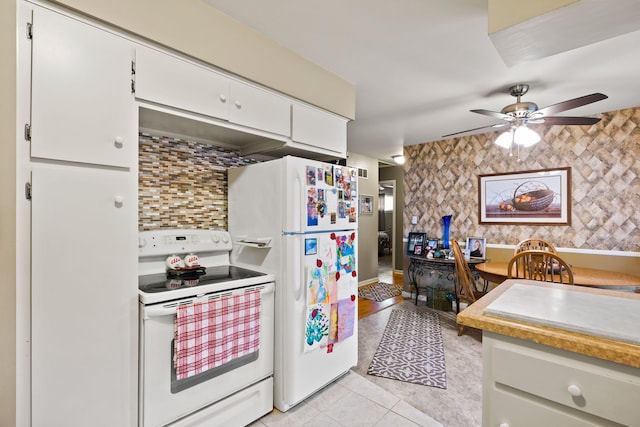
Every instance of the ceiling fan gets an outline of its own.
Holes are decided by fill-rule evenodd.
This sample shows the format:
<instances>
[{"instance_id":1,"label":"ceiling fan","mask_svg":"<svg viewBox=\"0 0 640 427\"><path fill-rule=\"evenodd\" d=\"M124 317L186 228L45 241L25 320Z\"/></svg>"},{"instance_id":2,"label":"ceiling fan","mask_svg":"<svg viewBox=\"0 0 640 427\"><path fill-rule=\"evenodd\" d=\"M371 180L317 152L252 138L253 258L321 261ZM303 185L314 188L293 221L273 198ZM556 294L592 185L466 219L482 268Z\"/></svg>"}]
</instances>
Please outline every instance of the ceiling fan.
<instances>
[{"instance_id":1,"label":"ceiling fan","mask_svg":"<svg viewBox=\"0 0 640 427\"><path fill-rule=\"evenodd\" d=\"M566 125L591 125L600 121L600 118L585 117L551 116L554 114L579 107L608 98L607 96L601 93L595 93L568 100L539 109L535 103L521 101L521 97L527 93L529 89L529 85L525 84L518 84L510 87L510 95L516 97L516 103L505 106L500 112L483 109L469 110L472 112L485 115L503 120L505 122L496 124L454 133L448 135L444 135L443 138L481 133L484 131L491 131L498 130L510 127L513 128L529 124Z\"/></svg>"}]
</instances>

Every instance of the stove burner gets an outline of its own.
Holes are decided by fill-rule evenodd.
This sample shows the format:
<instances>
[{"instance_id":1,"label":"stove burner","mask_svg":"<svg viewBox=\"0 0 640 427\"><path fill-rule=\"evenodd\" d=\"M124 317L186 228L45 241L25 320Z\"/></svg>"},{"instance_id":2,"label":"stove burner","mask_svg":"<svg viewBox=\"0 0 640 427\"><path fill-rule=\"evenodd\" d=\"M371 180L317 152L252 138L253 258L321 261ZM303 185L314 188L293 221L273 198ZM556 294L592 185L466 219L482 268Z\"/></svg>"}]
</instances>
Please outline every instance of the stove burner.
<instances>
[{"instance_id":1,"label":"stove burner","mask_svg":"<svg viewBox=\"0 0 640 427\"><path fill-rule=\"evenodd\" d=\"M238 267L224 265L226 266L209 267L203 272L200 270L177 276L167 273L161 273L142 276L139 277L139 289L146 293L150 293L169 292L174 290L199 286L228 282L267 275L266 274L253 271Z\"/></svg>"}]
</instances>

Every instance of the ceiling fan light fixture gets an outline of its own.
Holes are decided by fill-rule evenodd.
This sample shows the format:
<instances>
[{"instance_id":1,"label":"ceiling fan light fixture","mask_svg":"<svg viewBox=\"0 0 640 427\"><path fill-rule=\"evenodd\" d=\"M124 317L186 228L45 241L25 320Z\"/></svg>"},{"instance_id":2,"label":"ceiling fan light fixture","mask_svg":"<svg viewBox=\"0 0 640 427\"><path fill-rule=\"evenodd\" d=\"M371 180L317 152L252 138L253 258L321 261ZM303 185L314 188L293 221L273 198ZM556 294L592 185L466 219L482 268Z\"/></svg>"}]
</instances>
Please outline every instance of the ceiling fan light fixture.
<instances>
[{"instance_id":1,"label":"ceiling fan light fixture","mask_svg":"<svg viewBox=\"0 0 640 427\"><path fill-rule=\"evenodd\" d=\"M405 162L405 160L404 155L394 155L396 156L391 156L394 162L399 165L403 165Z\"/></svg>"},{"instance_id":2,"label":"ceiling fan light fixture","mask_svg":"<svg viewBox=\"0 0 640 427\"><path fill-rule=\"evenodd\" d=\"M530 129L525 126L520 126L515 129L514 134L514 141L515 143L524 147L529 147L539 142L541 138L536 132Z\"/></svg>"},{"instance_id":3,"label":"ceiling fan light fixture","mask_svg":"<svg viewBox=\"0 0 640 427\"><path fill-rule=\"evenodd\" d=\"M497 139L495 140L495 144L506 149L510 148L512 144L513 140L513 132L511 129L499 135Z\"/></svg>"}]
</instances>

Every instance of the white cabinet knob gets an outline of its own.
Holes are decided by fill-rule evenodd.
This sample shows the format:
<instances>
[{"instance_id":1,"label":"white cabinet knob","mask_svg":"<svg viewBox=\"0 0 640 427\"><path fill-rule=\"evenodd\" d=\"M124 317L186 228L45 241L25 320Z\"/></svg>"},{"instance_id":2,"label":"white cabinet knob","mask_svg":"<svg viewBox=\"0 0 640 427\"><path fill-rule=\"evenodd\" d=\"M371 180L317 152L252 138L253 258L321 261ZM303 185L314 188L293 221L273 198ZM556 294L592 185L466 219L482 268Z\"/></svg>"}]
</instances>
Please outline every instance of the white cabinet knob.
<instances>
[{"instance_id":1,"label":"white cabinet knob","mask_svg":"<svg viewBox=\"0 0 640 427\"><path fill-rule=\"evenodd\" d=\"M567 391L568 389L569 394L570 394L575 397L580 397L582 394L582 392L579 386L575 385L571 384L573 385L569 385Z\"/></svg>"},{"instance_id":2,"label":"white cabinet knob","mask_svg":"<svg viewBox=\"0 0 640 427\"><path fill-rule=\"evenodd\" d=\"M226 103L227 99L227 98L224 94L220 94L219 98L222 103Z\"/></svg>"},{"instance_id":3,"label":"white cabinet knob","mask_svg":"<svg viewBox=\"0 0 640 427\"><path fill-rule=\"evenodd\" d=\"M241 109L242 107L241 103L239 102L241 101L235 101L235 104L236 108Z\"/></svg>"},{"instance_id":4,"label":"white cabinet knob","mask_svg":"<svg viewBox=\"0 0 640 427\"><path fill-rule=\"evenodd\" d=\"M139 237L139 248L141 248L145 247L147 243L145 238L143 237Z\"/></svg>"},{"instance_id":5,"label":"white cabinet knob","mask_svg":"<svg viewBox=\"0 0 640 427\"><path fill-rule=\"evenodd\" d=\"M114 198L114 202L115 206L119 208L123 206L123 202L124 200L122 196L115 196Z\"/></svg>"},{"instance_id":6,"label":"white cabinet knob","mask_svg":"<svg viewBox=\"0 0 640 427\"><path fill-rule=\"evenodd\" d=\"M117 136L114 141L114 146L119 149L123 147L124 143L124 139L120 136Z\"/></svg>"}]
</instances>

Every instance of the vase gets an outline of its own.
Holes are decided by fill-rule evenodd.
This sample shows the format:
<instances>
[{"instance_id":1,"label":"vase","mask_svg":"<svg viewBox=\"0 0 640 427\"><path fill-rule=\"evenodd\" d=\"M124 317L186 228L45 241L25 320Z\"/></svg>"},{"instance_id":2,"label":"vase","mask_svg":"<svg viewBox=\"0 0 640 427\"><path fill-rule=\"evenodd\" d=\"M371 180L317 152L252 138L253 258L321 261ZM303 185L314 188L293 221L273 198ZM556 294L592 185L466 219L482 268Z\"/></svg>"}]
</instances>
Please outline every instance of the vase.
<instances>
[{"instance_id":1,"label":"vase","mask_svg":"<svg viewBox=\"0 0 640 427\"><path fill-rule=\"evenodd\" d=\"M444 227L443 240L443 246L441 246L445 249L449 249L449 238L450 224L452 216L453 215L447 215L442 217Z\"/></svg>"}]
</instances>

